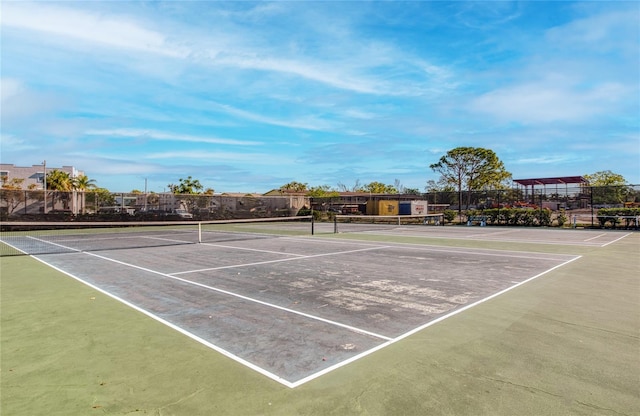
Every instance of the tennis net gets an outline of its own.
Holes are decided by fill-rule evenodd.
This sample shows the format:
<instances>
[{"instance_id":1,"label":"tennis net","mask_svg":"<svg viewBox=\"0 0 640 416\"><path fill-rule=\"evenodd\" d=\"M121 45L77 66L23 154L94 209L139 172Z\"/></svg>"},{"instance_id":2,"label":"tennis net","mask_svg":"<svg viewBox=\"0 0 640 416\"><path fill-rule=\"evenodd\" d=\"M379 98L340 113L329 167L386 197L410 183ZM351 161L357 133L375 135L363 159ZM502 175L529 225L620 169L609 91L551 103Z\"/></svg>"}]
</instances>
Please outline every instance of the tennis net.
<instances>
[{"instance_id":1,"label":"tennis net","mask_svg":"<svg viewBox=\"0 0 640 416\"><path fill-rule=\"evenodd\" d=\"M0 256L23 255L36 255L137 248L204 243L221 243L225 242L291 236L308 235L312 233L312 216L299 216L295 217L264 218L240 220L224 220L189 222L181 221L136 222L132 221L120 222L0 222Z\"/></svg>"},{"instance_id":2,"label":"tennis net","mask_svg":"<svg viewBox=\"0 0 640 416\"><path fill-rule=\"evenodd\" d=\"M440 225L444 225L444 219L443 214L436 214L408 215L383 216L371 215L336 215L334 219L334 233L348 233L389 230L407 226Z\"/></svg>"}]
</instances>

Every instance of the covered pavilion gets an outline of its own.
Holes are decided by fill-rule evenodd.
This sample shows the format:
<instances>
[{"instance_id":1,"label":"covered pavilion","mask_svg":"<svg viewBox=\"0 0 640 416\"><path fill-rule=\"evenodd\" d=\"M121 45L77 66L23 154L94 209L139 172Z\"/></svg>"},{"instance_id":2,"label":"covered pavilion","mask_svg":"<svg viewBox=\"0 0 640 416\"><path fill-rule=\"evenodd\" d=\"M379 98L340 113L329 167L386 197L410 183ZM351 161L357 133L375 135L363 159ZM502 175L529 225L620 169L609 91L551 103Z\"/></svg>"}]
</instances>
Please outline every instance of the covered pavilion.
<instances>
[{"instance_id":1,"label":"covered pavilion","mask_svg":"<svg viewBox=\"0 0 640 416\"><path fill-rule=\"evenodd\" d=\"M560 194L558 187L564 184L564 193L566 197L569 193L569 185L577 185L581 188L589 184L588 180L581 176L566 176L562 177L537 178L525 179L517 179L513 181L525 188L525 196L529 195L529 186L531 190L530 194L533 198L535 186L542 186L543 190L543 194L547 194L547 186L551 186L555 185L555 194L558 195Z\"/></svg>"}]
</instances>

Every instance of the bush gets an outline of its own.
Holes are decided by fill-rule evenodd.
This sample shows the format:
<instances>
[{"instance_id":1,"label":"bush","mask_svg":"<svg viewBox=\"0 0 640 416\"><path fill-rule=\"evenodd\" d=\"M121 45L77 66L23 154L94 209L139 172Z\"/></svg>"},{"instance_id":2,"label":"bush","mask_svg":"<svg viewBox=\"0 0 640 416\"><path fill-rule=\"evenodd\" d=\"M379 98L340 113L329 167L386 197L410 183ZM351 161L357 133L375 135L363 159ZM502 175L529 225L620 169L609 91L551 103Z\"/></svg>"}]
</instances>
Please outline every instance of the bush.
<instances>
[{"instance_id":1,"label":"bush","mask_svg":"<svg viewBox=\"0 0 640 416\"><path fill-rule=\"evenodd\" d=\"M563 227L566 222L568 219L564 211L561 211L557 214L556 219L557 223L559 227Z\"/></svg>"},{"instance_id":2,"label":"bush","mask_svg":"<svg viewBox=\"0 0 640 416\"><path fill-rule=\"evenodd\" d=\"M467 217L484 215L487 219L487 224L494 225L510 225L533 226L550 226L552 222L550 210L546 209L541 210L537 209L507 208L494 208L482 210L473 210L466 213Z\"/></svg>"},{"instance_id":3,"label":"bush","mask_svg":"<svg viewBox=\"0 0 640 416\"><path fill-rule=\"evenodd\" d=\"M599 209L597 215L598 221L601 227L605 228L608 222L612 228L616 228L616 226L624 221L624 228L637 228L636 217L640 216L640 208L605 208L603 209Z\"/></svg>"},{"instance_id":4,"label":"bush","mask_svg":"<svg viewBox=\"0 0 640 416\"><path fill-rule=\"evenodd\" d=\"M443 214L445 223L448 222L452 222L455 218L457 214L456 211L452 210L445 210Z\"/></svg>"},{"instance_id":5,"label":"bush","mask_svg":"<svg viewBox=\"0 0 640 416\"><path fill-rule=\"evenodd\" d=\"M552 222L551 215L551 210L547 209L543 209L541 210L536 210L536 218L539 226L551 226Z\"/></svg>"}]
</instances>

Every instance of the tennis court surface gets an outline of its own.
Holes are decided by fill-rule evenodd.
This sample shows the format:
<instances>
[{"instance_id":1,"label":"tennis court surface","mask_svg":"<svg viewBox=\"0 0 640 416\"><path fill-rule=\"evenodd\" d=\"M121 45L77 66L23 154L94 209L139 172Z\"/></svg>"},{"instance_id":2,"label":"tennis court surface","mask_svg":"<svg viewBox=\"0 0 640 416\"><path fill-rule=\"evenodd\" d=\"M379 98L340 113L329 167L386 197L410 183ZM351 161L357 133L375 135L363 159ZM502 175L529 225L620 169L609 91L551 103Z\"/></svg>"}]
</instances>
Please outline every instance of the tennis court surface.
<instances>
[{"instance_id":1,"label":"tennis court surface","mask_svg":"<svg viewBox=\"0 0 640 416\"><path fill-rule=\"evenodd\" d=\"M622 230L616 232L605 230L576 230L522 227L486 226L488 227L472 226L444 227L438 226L397 225L392 223L386 224L375 223L369 224L365 222L359 223L347 223L338 223L335 228L338 233L386 235L419 238L443 239L472 240L483 242L505 242L533 244L586 246L601 247L613 243L629 232Z\"/></svg>"},{"instance_id":2,"label":"tennis court surface","mask_svg":"<svg viewBox=\"0 0 640 416\"><path fill-rule=\"evenodd\" d=\"M208 238L202 239L202 229L162 228L145 234L123 230L92 235L68 230L63 233L42 233L36 236L11 235L3 240L20 251L32 250L40 261L110 296L270 378L290 387L296 387L398 341L440 320L457 313L577 259L575 255L461 248L425 247L408 244L348 241L318 238L232 231L204 231ZM441 231L433 227L419 227L419 233ZM589 242L603 238L583 235ZM468 239L470 233L485 230L463 230ZM394 232L406 232L404 228L396 228Z\"/></svg>"},{"instance_id":3,"label":"tennis court surface","mask_svg":"<svg viewBox=\"0 0 640 416\"><path fill-rule=\"evenodd\" d=\"M187 224L113 227L87 232L76 224L55 230L0 232L1 298L1 413L15 415L126 414L201 415L527 415L632 415L640 408L639 390L640 306L640 233L623 231L387 225L344 230L345 224L317 223L312 236L309 223L296 222L288 224Z\"/></svg>"}]
</instances>

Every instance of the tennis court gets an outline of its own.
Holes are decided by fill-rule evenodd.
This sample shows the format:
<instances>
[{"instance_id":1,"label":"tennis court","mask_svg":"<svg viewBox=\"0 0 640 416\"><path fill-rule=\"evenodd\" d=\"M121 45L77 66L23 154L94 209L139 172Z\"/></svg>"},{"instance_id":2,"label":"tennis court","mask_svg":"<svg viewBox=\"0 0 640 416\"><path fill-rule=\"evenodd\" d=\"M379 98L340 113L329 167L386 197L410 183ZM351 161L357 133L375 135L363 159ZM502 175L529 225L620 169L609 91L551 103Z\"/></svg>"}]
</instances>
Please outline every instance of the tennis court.
<instances>
[{"instance_id":1,"label":"tennis court","mask_svg":"<svg viewBox=\"0 0 640 416\"><path fill-rule=\"evenodd\" d=\"M639 347L640 234L621 231L517 229L504 227L368 226L335 232L333 223L316 223L314 236L307 222L192 227L192 223L173 226L110 228L104 231L67 228L55 231L2 233L2 240L12 245L2 258L2 413L41 415L95 414L238 415L414 415L541 414L630 415L640 406L637 351ZM31 256L13 254L34 251Z\"/></svg>"},{"instance_id":2,"label":"tennis court","mask_svg":"<svg viewBox=\"0 0 640 416\"><path fill-rule=\"evenodd\" d=\"M399 340L435 322L578 258L572 255L500 251L477 249L430 248L401 244L353 242L228 231L209 232L206 241L195 245L193 229L160 229L146 232L122 230L94 235L69 231L36 236L7 238L7 242L24 251L35 250L39 260L263 374L290 387L295 387Z\"/></svg>"}]
</instances>

